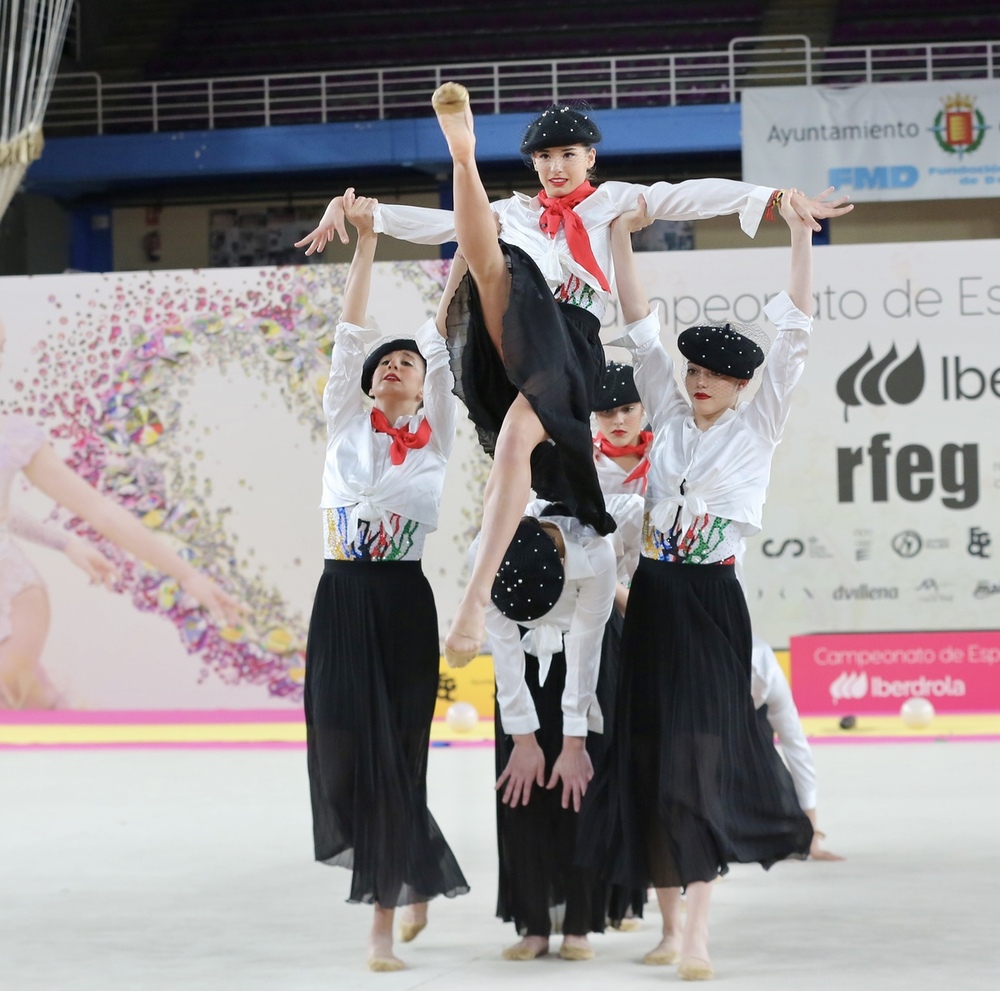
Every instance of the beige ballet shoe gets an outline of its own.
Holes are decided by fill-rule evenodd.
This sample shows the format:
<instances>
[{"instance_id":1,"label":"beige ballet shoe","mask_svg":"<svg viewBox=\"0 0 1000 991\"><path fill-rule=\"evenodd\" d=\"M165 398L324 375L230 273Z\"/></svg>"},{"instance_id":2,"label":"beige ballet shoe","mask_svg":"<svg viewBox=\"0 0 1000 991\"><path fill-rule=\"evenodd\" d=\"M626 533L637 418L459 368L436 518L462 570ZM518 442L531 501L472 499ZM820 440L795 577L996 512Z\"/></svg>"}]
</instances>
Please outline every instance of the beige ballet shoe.
<instances>
[{"instance_id":1,"label":"beige ballet shoe","mask_svg":"<svg viewBox=\"0 0 1000 991\"><path fill-rule=\"evenodd\" d=\"M441 85L432 96L432 105L435 111L440 129L448 145L449 151L455 165L467 165L473 163L476 143L474 131L474 120L471 110L468 90L459 83L449 82Z\"/></svg>"},{"instance_id":2,"label":"beige ballet shoe","mask_svg":"<svg viewBox=\"0 0 1000 991\"><path fill-rule=\"evenodd\" d=\"M480 652L482 645L482 639L460 634L456 634L454 638L459 643L455 648L446 642L444 646L444 655L447 662L452 668L460 668L469 664Z\"/></svg>"},{"instance_id":3,"label":"beige ballet shoe","mask_svg":"<svg viewBox=\"0 0 1000 991\"><path fill-rule=\"evenodd\" d=\"M667 966L677 964L680 960L680 953L676 950L672 949L664 950L657 948L645 955L642 959L642 963L651 966Z\"/></svg>"},{"instance_id":4,"label":"beige ballet shoe","mask_svg":"<svg viewBox=\"0 0 1000 991\"><path fill-rule=\"evenodd\" d=\"M558 954L561 959L572 961L582 961L594 959L596 953L590 946L568 945L564 942L561 946Z\"/></svg>"},{"instance_id":5,"label":"beige ballet shoe","mask_svg":"<svg viewBox=\"0 0 1000 991\"><path fill-rule=\"evenodd\" d=\"M426 927L427 923L425 920L421 922L400 922L398 929L398 935L399 941L404 943L413 941Z\"/></svg>"},{"instance_id":6,"label":"beige ballet shoe","mask_svg":"<svg viewBox=\"0 0 1000 991\"><path fill-rule=\"evenodd\" d=\"M537 959L548 954L549 951L547 945L543 948L537 951L527 944L523 940L506 948L501 953L502 958L509 961L528 961Z\"/></svg>"},{"instance_id":7,"label":"beige ballet shoe","mask_svg":"<svg viewBox=\"0 0 1000 991\"><path fill-rule=\"evenodd\" d=\"M714 969L709 961L695 957L687 957L682 959L678 967L678 974L681 979L690 981L697 980L708 980L714 978Z\"/></svg>"},{"instance_id":8,"label":"beige ballet shoe","mask_svg":"<svg viewBox=\"0 0 1000 991\"><path fill-rule=\"evenodd\" d=\"M436 89L431 98L432 107L437 115L463 114L470 105L470 97L467 89L464 85L450 81L444 83Z\"/></svg>"},{"instance_id":9,"label":"beige ballet shoe","mask_svg":"<svg viewBox=\"0 0 1000 991\"><path fill-rule=\"evenodd\" d=\"M642 920L637 918L629 917L621 920L618 925L612 927L614 931L623 932L635 932L642 929Z\"/></svg>"},{"instance_id":10,"label":"beige ballet shoe","mask_svg":"<svg viewBox=\"0 0 1000 991\"><path fill-rule=\"evenodd\" d=\"M367 964L369 970L373 972L396 972L405 969L405 964L397 958L392 956L387 957L373 956L368 959Z\"/></svg>"}]
</instances>

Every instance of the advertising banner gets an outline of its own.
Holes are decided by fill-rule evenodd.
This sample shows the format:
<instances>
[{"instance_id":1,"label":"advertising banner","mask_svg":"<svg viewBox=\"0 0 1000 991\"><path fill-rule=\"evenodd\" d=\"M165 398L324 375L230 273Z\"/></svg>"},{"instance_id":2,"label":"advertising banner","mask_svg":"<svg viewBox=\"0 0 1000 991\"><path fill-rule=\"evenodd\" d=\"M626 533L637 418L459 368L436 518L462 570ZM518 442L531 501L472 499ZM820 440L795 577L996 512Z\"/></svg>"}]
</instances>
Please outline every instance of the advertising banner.
<instances>
[{"instance_id":1,"label":"advertising banner","mask_svg":"<svg viewBox=\"0 0 1000 991\"><path fill-rule=\"evenodd\" d=\"M895 714L904 700L912 697L929 699L938 712L969 712L1000 711L1000 633L985 631L830 634L793 637L791 641L792 680L797 707L803 715L852 714Z\"/></svg>"},{"instance_id":2,"label":"advertising banner","mask_svg":"<svg viewBox=\"0 0 1000 991\"><path fill-rule=\"evenodd\" d=\"M323 557L319 502L326 433L319 403L347 267L315 266L0 279L0 314L8 333L0 374L0 418L18 417L32 424L74 472L131 513L248 607L243 629L218 629L164 577L101 538L50 494L15 476L9 492L11 508L39 524L77 537L113 560L119 575L112 591L93 584L65 553L11 536L44 585L50 609L40 661L67 707L82 709L206 709L300 706L305 632ZM1000 242L976 242L826 246L815 251L815 316L809 355L772 468L762 533L748 540L743 578L755 632L777 648L805 634L1000 630ZM663 318L662 340L676 357L674 339L687 326L714 320L760 321L763 304L787 284L789 250L769 247L749 250L642 253L636 257L642 281ZM463 588L466 549L477 528L488 464L465 417L459 416L460 434L447 474L439 531L427 541L424 566L435 592L440 626L446 630ZM434 311L445 277L444 262L377 264L370 312L384 332L410 331ZM981 678L958 673L969 711L996 707ZM605 316L604 340L613 340L622 329L615 306ZM442 683L442 700L458 699L458 676ZM831 695L823 673L816 697Z\"/></svg>"},{"instance_id":3,"label":"advertising banner","mask_svg":"<svg viewBox=\"0 0 1000 991\"><path fill-rule=\"evenodd\" d=\"M932 82L890 83L844 87L764 87L745 90L742 99L743 179L769 185L797 186L812 193L831 185L857 202L991 197L1000 195L1000 80L967 80Z\"/></svg>"}]
</instances>

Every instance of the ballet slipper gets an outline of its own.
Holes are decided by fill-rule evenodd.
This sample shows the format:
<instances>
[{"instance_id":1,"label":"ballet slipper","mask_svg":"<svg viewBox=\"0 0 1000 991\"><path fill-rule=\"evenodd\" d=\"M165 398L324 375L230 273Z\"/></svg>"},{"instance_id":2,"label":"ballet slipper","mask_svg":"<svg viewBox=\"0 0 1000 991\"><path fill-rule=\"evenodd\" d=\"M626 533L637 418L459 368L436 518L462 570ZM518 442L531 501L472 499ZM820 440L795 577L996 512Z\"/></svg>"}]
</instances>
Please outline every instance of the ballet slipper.
<instances>
[{"instance_id":1,"label":"ballet slipper","mask_svg":"<svg viewBox=\"0 0 1000 991\"><path fill-rule=\"evenodd\" d=\"M588 945L579 945L575 944L569 945L564 941L559 950L559 958L571 961L581 961L590 960L595 957L595 951Z\"/></svg>"},{"instance_id":2,"label":"ballet slipper","mask_svg":"<svg viewBox=\"0 0 1000 991\"><path fill-rule=\"evenodd\" d=\"M426 920L421 922L400 922L398 929L398 937L401 942L410 942L416 938L416 936L426 928L427 923Z\"/></svg>"},{"instance_id":3,"label":"ballet slipper","mask_svg":"<svg viewBox=\"0 0 1000 991\"><path fill-rule=\"evenodd\" d=\"M436 89L431 98L432 106L437 115L463 114L470 104L470 97L467 89L464 85L450 81L442 84Z\"/></svg>"},{"instance_id":4,"label":"ballet slipper","mask_svg":"<svg viewBox=\"0 0 1000 991\"><path fill-rule=\"evenodd\" d=\"M505 948L501 954L502 958L509 961L530 961L547 955L549 951L547 941L542 945L537 947L529 943L526 937L517 943Z\"/></svg>"},{"instance_id":5,"label":"ballet slipper","mask_svg":"<svg viewBox=\"0 0 1000 991\"><path fill-rule=\"evenodd\" d=\"M638 918L628 917L622 919L617 925L612 927L615 931L624 932L635 932L642 929L642 921Z\"/></svg>"},{"instance_id":6,"label":"ballet slipper","mask_svg":"<svg viewBox=\"0 0 1000 991\"><path fill-rule=\"evenodd\" d=\"M680 960L680 953L675 949L661 949L658 947L645 955L642 959L642 963L651 966L661 966L677 964Z\"/></svg>"},{"instance_id":7,"label":"ballet slipper","mask_svg":"<svg viewBox=\"0 0 1000 991\"><path fill-rule=\"evenodd\" d=\"M684 957L678 967L678 975L683 980L708 980L714 978L714 969L709 961L698 957Z\"/></svg>"},{"instance_id":8,"label":"ballet slipper","mask_svg":"<svg viewBox=\"0 0 1000 991\"><path fill-rule=\"evenodd\" d=\"M456 162L467 161L472 157L475 147L474 124L471 110L468 90L461 84L453 82L445 82L432 94L431 103L437 117L439 125L446 139L452 157Z\"/></svg>"},{"instance_id":9,"label":"ballet slipper","mask_svg":"<svg viewBox=\"0 0 1000 991\"><path fill-rule=\"evenodd\" d=\"M448 637L457 645L453 646L446 641L444 648L444 657L451 668L460 668L466 666L479 654L482 646L481 640L461 634L457 634L453 637Z\"/></svg>"},{"instance_id":10,"label":"ballet slipper","mask_svg":"<svg viewBox=\"0 0 1000 991\"><path fill-rule=\"evenodd\" d=\"M373 956L368 958L367 965L369 970L373 972L396 972L405 969L405 964L399 959L394 956Z\"/></svg>"}]
</instances>

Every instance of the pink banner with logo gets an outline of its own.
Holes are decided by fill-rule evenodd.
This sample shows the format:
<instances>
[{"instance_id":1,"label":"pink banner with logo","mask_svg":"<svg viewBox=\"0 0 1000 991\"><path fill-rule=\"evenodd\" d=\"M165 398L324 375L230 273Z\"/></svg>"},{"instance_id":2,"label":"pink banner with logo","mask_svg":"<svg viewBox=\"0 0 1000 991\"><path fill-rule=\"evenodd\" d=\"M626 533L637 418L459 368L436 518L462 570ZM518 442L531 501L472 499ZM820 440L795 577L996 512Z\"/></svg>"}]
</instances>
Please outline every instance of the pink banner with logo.
<instances>
[{"instance_id":1,"label":"pink banner with logo","mask_svg":"<svg viewBox=\"0 0 1000 991\"><path fill-rule=\"evenodd\" d=\"M874 713L895 714L908 697L928 698L938 712L1000 712L1000 631L956 631L952 632L914 632L805 635L791 638L791 683L797 707L803 715Z\"/></svg>"}]
</instances>

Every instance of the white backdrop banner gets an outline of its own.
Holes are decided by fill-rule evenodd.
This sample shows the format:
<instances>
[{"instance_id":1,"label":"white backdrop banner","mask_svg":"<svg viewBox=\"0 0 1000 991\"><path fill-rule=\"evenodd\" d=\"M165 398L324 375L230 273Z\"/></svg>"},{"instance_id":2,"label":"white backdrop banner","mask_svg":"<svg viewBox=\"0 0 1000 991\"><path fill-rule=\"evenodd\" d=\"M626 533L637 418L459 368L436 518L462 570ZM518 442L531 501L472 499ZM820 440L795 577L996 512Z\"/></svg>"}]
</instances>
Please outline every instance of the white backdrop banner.
<instances>
[{"instance_id":1,"label":"white backdrop banner","mask_svg":"<svg viewBox=\"0 0 1000 991\"><path fill-rule=\"evenodd\" d=\"M745 181L770 185L795 186L813 193L832 184L856 202L990 197L1000 195L1000 80L958 80L835 87L770 87L745 90L742 100L743 174Z\"/></svg>"},{"instance_id":2,"label":"white backdrop banner","mask_svg":"<svg viewBox=\"0 0 1000 991\"><path fill-rule=\"evenodd\" d=\"M249 606L250 619L244 631L222 631L181 607L164 578L133 562L24 481L16 483L12 501L20 511L83 536L119 563L122 578L113 594L93 586L63 555L23 543L47 585L53 613L42 662L69 704L82 708L247 708L300 704L304 637L322 553L319 501L325 432L319 403L346 267L333 265L1 279L0 313L9 335L0 378L0 415L23 415L42 426L55 448L80 475L135 513ZM997 629L1000 614L1000 242L964 242L824 247L816 250L816 316L812 350L774 466L761 535L750 542L744 572L755 630L777 647L804 633ZM678 330L707 319L758 320L765 300L785 286L788 249L643 253L636 258L645 284L664 312L663 338L671 349ZM449 622L462 586L465 550L476 528L487 463L463 417L461 435L449 469L439 531L428 540L425 561L443 628ZM412 329L433 312L444 278L443 263L378 264L372 291L372 313L384 331ZM614 308L608 313L605 340L618 335Z\"/></svg>"}]
</instances>

